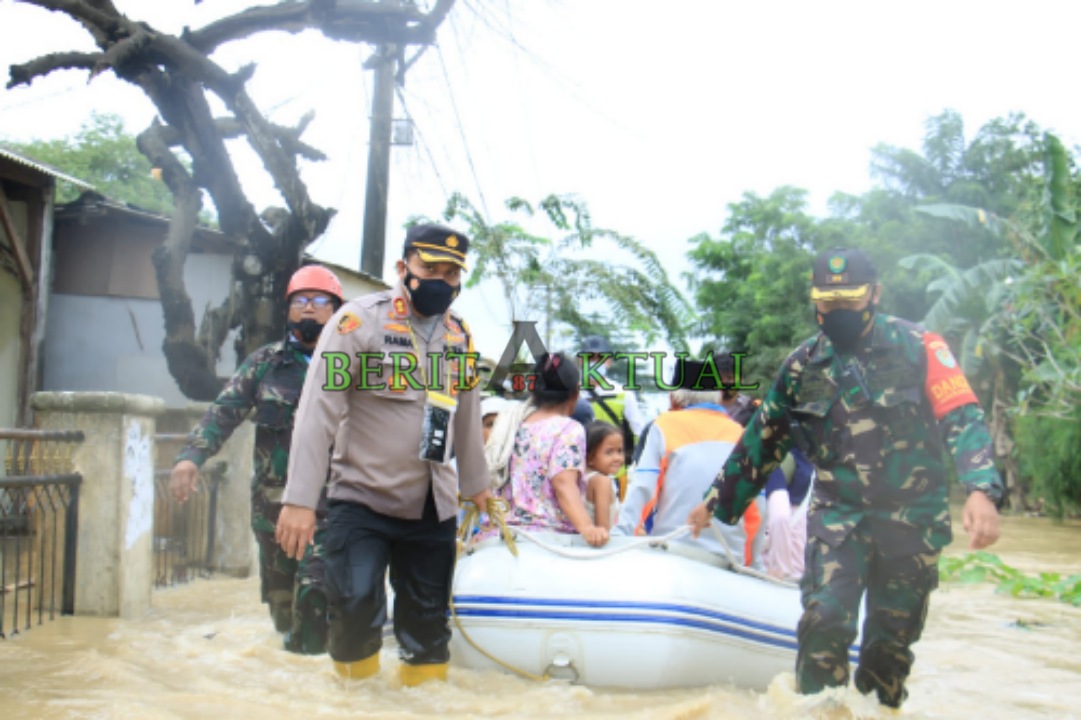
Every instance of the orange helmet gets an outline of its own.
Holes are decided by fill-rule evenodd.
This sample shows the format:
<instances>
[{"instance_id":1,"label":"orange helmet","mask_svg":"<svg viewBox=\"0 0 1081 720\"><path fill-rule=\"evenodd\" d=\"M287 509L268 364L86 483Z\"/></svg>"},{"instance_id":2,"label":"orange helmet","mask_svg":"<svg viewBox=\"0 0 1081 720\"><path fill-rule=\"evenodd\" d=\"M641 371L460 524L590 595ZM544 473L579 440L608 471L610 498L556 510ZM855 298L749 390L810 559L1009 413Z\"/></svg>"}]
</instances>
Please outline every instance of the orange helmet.
<instances>
[{"instance_id":1,"label":"orange helmet","mask_svg":"<svg viewBox=\"0 0 1081 720\"><path fill-rule=\"evenodd\" d=\"M294 293L306 290L312 290L324 292L333 296L341 303L344 301L342 286L337 276L331 270L319 265L308 265L300 268L293 274L287 286L286 297L291 297Z\"/></svg>"}]
</instances>

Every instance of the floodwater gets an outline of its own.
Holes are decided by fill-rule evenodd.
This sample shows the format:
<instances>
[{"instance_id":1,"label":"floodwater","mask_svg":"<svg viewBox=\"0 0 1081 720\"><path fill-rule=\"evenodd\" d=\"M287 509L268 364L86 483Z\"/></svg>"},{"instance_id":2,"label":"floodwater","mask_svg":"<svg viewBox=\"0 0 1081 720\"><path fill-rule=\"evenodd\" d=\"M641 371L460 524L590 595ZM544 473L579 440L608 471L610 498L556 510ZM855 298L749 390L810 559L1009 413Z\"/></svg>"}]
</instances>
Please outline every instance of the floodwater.
<instances>
[{"instance_id":1,"label":"floodwater","mask_svg":"<svg viewBox=\"0 0 1081 720\"><path fill-rule=\"evenodd\" d=\"M380 676L348 685L338 680L327 657L301 657L285 653L258 598L258 580L214 579L154 592L152 611L137 621L62 617L0 643L0 717L6 720L78 718L165 720L212 717L266 720L270 718L571 717L604 718L821 718L892 717L873 702L848 688L805 698L792 692L792 674L779 675L765 693L757 693L723 686L642 693L596 690L560 682L538 683L498 673L451 668L449 682L402 689L397 682L394 649L384 648ZM917 657L902 717L1006 719L1037 717L1081 718L1081 610L1052 599L1017 599L995 593L993 584L944 583L933 597L923 640L914 647ZM1081 572L1081 522L1054 525L1048 519L1003 518L1003 539L991 549L1010 565L1029 573L1048 571L1070 574ZM964 553L967 537L960 531L948 554Z\"/></svg>"}]
</instances>

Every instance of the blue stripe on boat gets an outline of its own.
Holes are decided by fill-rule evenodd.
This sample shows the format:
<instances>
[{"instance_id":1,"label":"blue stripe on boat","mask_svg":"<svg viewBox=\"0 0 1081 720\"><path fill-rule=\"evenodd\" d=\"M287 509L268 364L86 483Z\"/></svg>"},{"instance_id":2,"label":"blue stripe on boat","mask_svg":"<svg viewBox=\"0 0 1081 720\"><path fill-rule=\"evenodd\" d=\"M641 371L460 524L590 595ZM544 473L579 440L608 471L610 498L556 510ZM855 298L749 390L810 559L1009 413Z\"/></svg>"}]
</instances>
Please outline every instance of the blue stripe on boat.
<instances>
[{"instance_id":1,"label":"blue stripe on boat","mask_svg":"<svg viewBox=\"0 0 1081 720\"><path fill-rule=\"evenodd\" d=\"M596 620L616 622L643 622L685 626L726 634L793 650L797 649L796 631L698 607L665 603L641 603L629 601L574 600L535 598L511 598L496 596L455 595L453 599L456 614L460 616L487 617L514 617L534 619ZM740 630L690 618L677 618L653 614L583 613L579 611L586 608L661 611L673 612L741 625L754 630ZM567 608L566 611L523 610L513 606ZM850 646L850 660L854 663L858 662L858 645ZM462 604L505 606L492 608L461 607ZM766 637L763 632L783 635L784 639Z\"/></svg>"}]
</instances>

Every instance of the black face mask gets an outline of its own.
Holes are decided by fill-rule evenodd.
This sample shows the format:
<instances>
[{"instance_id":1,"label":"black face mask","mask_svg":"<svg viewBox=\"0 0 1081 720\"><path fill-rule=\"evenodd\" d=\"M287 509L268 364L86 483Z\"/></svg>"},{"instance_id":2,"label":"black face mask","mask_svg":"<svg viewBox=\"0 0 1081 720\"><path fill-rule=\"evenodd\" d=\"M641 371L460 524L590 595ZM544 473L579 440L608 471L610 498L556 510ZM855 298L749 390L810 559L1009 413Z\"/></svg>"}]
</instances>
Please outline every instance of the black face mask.
<instances>
[{"instance_id":1,"label":"black face mask","mask_svg":"<svg viewBox=\"0 0 1081 720\"><path fill-rule=\"evenodd\" d=\"M460 292L460 286L453 286L441 279L420 279L407 269L404 282L410 296L414 308L420 315L428 317L442 315L449 307ZM412 280L418 280L417 289L411 289Z\"/></svg>"},{"instance_id":2,"label":"black face mask","mask_svg":"<svg viewBox=\"0 0 1081 720\"><path fill-rule=\"evenodd\" d=\"M838 352L850 352L856 348L863 333L873 319L874 307L871 303L867 308L860 310L836 309L824 314L818 314L818 324L822 331L831 341ZM869 319L864 320L865 313Z\"/></svg>"},{"instance_id":3,"label":"black face mask","mask_svg":"<svg viewBox=\"0 0 1081 720\"><path fill-rule=\"evenodd\" d=\"M304 343L310 344L317 341L324 325L311 318L306 318L298 322L290 321L288 327L292 334Z\"/></svg>"}]
</instances>

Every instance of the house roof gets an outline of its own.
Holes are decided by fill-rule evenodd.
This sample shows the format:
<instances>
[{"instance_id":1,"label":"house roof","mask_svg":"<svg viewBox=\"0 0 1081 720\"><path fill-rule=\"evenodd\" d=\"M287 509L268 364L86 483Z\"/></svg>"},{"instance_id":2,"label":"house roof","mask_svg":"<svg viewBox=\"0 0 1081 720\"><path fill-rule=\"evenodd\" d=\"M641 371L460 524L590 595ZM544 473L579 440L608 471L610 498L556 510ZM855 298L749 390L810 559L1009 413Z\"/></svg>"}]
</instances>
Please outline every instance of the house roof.
<instances>
[{"instance_id":1,"label":"house roof","mask_svg":"<svg viewBox=\"0 0 1081 720\"><path fill-rule=\"evenodd\" d=\"M0 146L0 158L7 159L19 164L55 178L72 184L85 190L93 190L94 186L86 182L73 177L62 172L52 167L29 158Z\"/></svg>"},{"instance_id":2,"label":"house roof","mask_svg":"<svg viewBox=\"0 0 1081 720\"><path fill-rule=\"evenodd\" d=\"M170 218L145 208L111 199L95 191L86 191L72 202L56 206L55 215L58 222L85 222L91 218L121 220L132 220L165 225L169 223ZM215 229L200 226L195 229L195 237L204 250L230 252L236 248L237 241ZM389 288L384 280L356 268L320 258L309 252L304 252L304 259L309 262L317 263L366 281L377 287Z\"/></svg>"},{"instance_id":3,"label":"house roof","mask_svg":"<svg viewBox=\"0 0 1081 720\"><path fill-rule=\"evenodd\" d=\"M137 221L156 225L167 226L170 221L169 217L141 207L111 199L93 191L86 191L72 202L56 206L55 217L58 222L76 222L83 223L92 218L119 221ZM195 230L194 237L207 251L217 251L232 252L239 243L234 239L216 229L198 225Z\"/></svg>"},{"instance_id":4,"label":"house roof","mask_svg":"<svg viewBox=\"0 0 1081 720\"><path fill-rule=\"evenodd\" d=\"M326 266L334 270L350 274L355 277L363 279L378 287L388 288L390 287L383 279L358 269L320 258L309 252L305 252L304 255L305 260L321 265Z\"/></svg>"}]
</instances>

